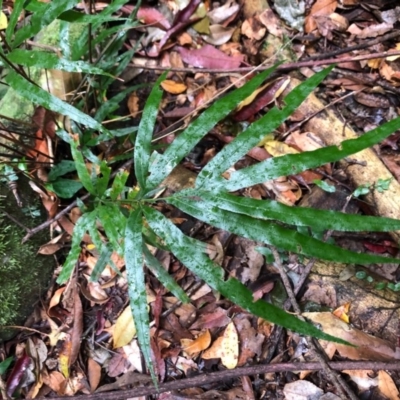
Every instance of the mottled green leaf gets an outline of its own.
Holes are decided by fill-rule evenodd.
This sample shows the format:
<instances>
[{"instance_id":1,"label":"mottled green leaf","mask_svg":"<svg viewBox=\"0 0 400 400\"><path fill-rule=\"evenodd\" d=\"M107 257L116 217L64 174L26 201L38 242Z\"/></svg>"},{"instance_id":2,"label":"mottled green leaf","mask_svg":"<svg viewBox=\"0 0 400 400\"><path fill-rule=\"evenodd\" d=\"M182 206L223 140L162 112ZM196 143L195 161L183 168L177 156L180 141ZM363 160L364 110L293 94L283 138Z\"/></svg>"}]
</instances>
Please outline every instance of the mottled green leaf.
<instances>
[{"instance_id":1,"label":"mottled green leaf","mask_svg":"<svg viewBox=\"0 0 400 400\"><path fill-rule=\"evenodd\" d=\"M235 213L243 214L255 219L270 220L280 221L286 224L301 226L308 226L321 231L327 230L350 231L367 231L386 232L400 230L400 220L380 217L355 215L329 210L322 210L302 207L288 206L273 200L259 200L246 197L238 196L227 193L216 193L194 189L188 189L175 194L171 198L171 203L176 199L181 199L181 201L186 201L192 204L197 203L201 209L207 211L209 210L220 209Z\"/></svg>"},{"instance_id":2,"label":"mottled green leaf","mask_svg":"<svg viewBox=\"0 0 400 400\"><path fill-rule=\"evenodd\" d=\"M157 258L153 256L145 244L143 250L145 258L145 262L147 266L153 273L166 289L173 293L182 303L189 303L190 299L183 289L179 286L172 276L164 268L157 259Z\"/></svg>"},{"instance_id":3,"label":"mottled green leaf","mask_svg":"<svg viewBox=\"0 0 400 400\"><path fill-rule=\"evenodd\" d=\"M112 203L108 203L105 205L98 205L96 208L98 217L113 248L115 250L121 255L123 254L123 241L122 241L126 227L126 218L121 212L117 204Z\"/></svg>"},{"instance_id":4,"label":"mottled green leaf","mask_svg":"<svg viewBox=\"0 0 400 400\"><path fill-rule=\"evenodd\" d=\"M111 173L111 169L108 165L108 163L104 160L103 159L100 163L100 170L101 176L97 177L96 181L95 181L97 196L102 197L103 196L107 189Z\"/></svg>"},{"instance_id":5,"label":"mottled green leaf","mask_svg":"<svg viewBox=\"0 0 400 400\"><path fill-rule=\"evenodd\" d=\"M129 172L124 170L119 170L114 178L110 193L110 196L111 200L116 201L118 197L124 189L125 188L125 184L129 176Z\"/></svg>"},{"instance_id":6,"label":"mottled green leaf","mask_svg":"<svg viewBox=\"0 0 400 400\"><path fill-rule=\"evenodd\" d=\"M212 288L244 309L258 316L271 322L302 334L311 336L340 343L348 344L343 340L324 333L312 325L302 321L293 315L289 314L277 307L261 300L254 301L253 293L237 280L233 278L224 281L224 272L221 267L214 263L210 259L204 252L204 248L203 244L198 242L194 239L186 236L164 216L156 210L146 207L144 207L144 213L151 227L166 243L177 258L188 268L207 283Z\"/></svg>"},{"instance_id":7,"label":"mottled green leaf","mask_svg":"<svg viewBox=\"0 0 400 400\"><path fill-rule=\"evenodd\" d=\"M87 63L83 61L70 61L64 58L60 58L58 55L49 52L36 50L34 51L22 49L15 49L7 55L8 60L17 64L28 67L34 67L46 69L54 69L63 71L103 75L112 76L108 73L107 73L99 68Z\"/></svg>"},{"instance_id":8,"label":"mottled green leaf","mask_svg":"<svg viewBox=\"0 0 400 400\"><path fill-rule=\"evenodd\" d=\"M94 186L90 175L87 168L81 151L79 148L79 138L76 136L70 140L70 144L72 156L75 162L76 169L80 180L83 185L88 192L94 195L96 194L96 190Z\"/></svg>"},{"instance_id":9,"label":"mottled green leaf","mask_svg":"<svg viewBox=\"0 0 400 400\"><path fill-rule=\"evenodd\" d=\"M69 172L77 171L76 170L75 161L66 160L62 160L52 167L48 175L48 176L49 181L52 181L60 177Z\"/></svg>"},{"instance_id":10,"label":"mottled green leaf","mask_svg":"<svg viewBox=\"0 0 400 400\"><path fill-rule=\"evenodd\" d=\"M398 262L397 259L365 254L358 254L324 242L271 222L257 219L243 214L238 214L215 207L211 208L201 201L196 197L184 200L178 197L168 198L167 201L193 217L219 228L249 239L263 242L281 249L325 260L349 263L356 263L361 264L389 262Z\"/></svg>"},{"instance_id":11,"label":"mottled green leaf","mask_svg":"<svg viewBox=\"0 0 400 400\"><path fill-rule=\"evenodd\" d=\"M130 304L137 331L138 340L146 363L151 373L154 382L157 383L157 380L152 362L151 353L149 319L147 307L147 297L145 285L143 258L142 219L142 210L139 208L130 214L129 218L126 225L125 235L125 263L127 272L128 290L130 300Z\"/></svg>"},{"instance_id":12,"label":"mottled green leaf","mask_svg":"<svg viewBox=\"0 0 400 400\"><path fill-rule=\"evenodd\" d=\"M80 0L64 0L62 1L52 1L48 3L42 8L41 12L37 12L33 13L28 23L16 32L14 40L11 44L13 49L17 47L25 40L30 38L34 36L41 31L42 28L46 27L53 21L61 14L66 11L73 8ZM21 2L23 0L18 0Z\"/></svg>"},{"instance_id":13,"label":"mottled green leaf","mask_svg":"<svg viewBox=\"0 0 400 400\"><path fill-rule=\"evenodd\" d=\"M194 147L219 121L226 117L239 103L250 95L271 73L275 71L278 65L275 66L257 75L250 81L240 88L213 103L177 137L162 155L158 154L152 162L150 168L150 176L148 179L147 190L153 189L161 183L179 163Z\"/></svg>"},{"instance_id":14,"label":"mottled green leaf","mask_svg":"<svg viewBox=\"0 0 400 400\"><path fill-rule=\"evenodd\" d=\"M78 220L74 227L71 245L71 249L69 251L68 256L64 264L60 274L57 279L57 283L62 284L66 282L70 277L75 267L81 252L80 244L84 235L87 230L87 226L90 222L88 214L83 214Z\"/></svg>"},{"instance_id":15,"label":"mottled green leaf","mask_svg":"<svg viewBox=\"0 0 400 400\"><path fill-rule=\"evenodd\" d=\"M58 197L67 199L73 197L83 186L81 182L76 180L68 179L64 179L60 178L53 182L46 183L46 188L51 191L55 193Z\"/></svg>"},{"instance_id":16,"label":"mottled green leaf","mask_svg":"<svg viewBox=\"0 0 400 400\"><path fill-rule=\"evenodd\" d=\"M100 255L95 265L91 274L90 279L92 281L97 281L109 262L112 253L112 249L105 245L101 247L100 254Z\"/></svg>"},{"instance_id":17,"label":"mottled green leaf","mask_svg":"<svg viewBox=\"0 0 400 400\"><path fill-rule=\"evenodd\" d=\"M400 118L396 118L369 132L356 139L352 139L344 141L338 146L330 146L313 151L287 155L280 157L271 158L243 169L233 172L228 182L220 177L215 178L219 182L213 185L214 189L219 190L234 191L273 179L281 176L294 175L306 170L331 162L335 162L378 143L400 128ZM206 188L210 188L209 184Z\"/></svg>"},{"instance_id":18,"label":"mottled green leaf","mask_svg":"<svg viewBox=\"0 0 400 400\"><path fill-rule=\"evenodd\" d=\"M15 28L21 15L22 9L23 11L24 1L15 1L12 8L12 12L9 19L8 24L6 31L6 40L8 44L12 43L12 36L15 32Z\"/></svg>"},{"instance_id":19,"label":"mottled green leaf","mask_svg":"<svg viewBox=\"0 0 400 400\"><path fill-rule=\"evenodd\" d=\"M267 134L272 132L280 126L299 106L306 98L330 72L334 68L332 66L321 71L305 81L292 90L283 100L284 106L280 109L277 105L265 115L252 124L247 130L242 133L232 142L224 147L202 170L199 174L196 180L196 187L201 187L209 189L214 186L218 186L217 182L221 182L221 175L230 167L261 141Z\"/></svg>"},{"instance_id":20,"label":"mottled green leaf","mask_svg":"<svg viewBox=\"0 0 400 400\"><path fill-rule=\"evenodd\" d=\"M28 81L13 71L12 71L5 77L5 81L21 96L32 102L58 113L69 117L75 121L90 128L96 129L106 134L110 133L99 123L93 118L67 103L52 95L41 88Z\"/></svg>"},{"instance_id":21,"label":"mottled green leaf","mask_svg":"<svg viewBox=\"0 0 400 400\"><path fill-rule=\"evenodd\" d=\"M145 190L147 177L149 172L149 163L151 151L151 141L152 141L155 124L163 92L160 89L160 84L165 78L168 72L164 72L158 79L154 85L146 102L140 122L134 148L134 163L136 176L139 186L142 190Z\"/></svg>"}]
</instances>

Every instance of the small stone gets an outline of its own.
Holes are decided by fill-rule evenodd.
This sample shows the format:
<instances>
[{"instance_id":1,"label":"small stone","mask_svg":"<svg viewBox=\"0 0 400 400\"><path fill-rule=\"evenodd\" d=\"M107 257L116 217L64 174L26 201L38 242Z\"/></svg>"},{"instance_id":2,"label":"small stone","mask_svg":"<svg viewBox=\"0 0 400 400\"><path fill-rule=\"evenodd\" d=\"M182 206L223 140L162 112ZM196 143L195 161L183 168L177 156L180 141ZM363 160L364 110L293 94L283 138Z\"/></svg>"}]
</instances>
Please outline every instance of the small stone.
<instances>
[{"instance_id":1,"label":"small stone","mask_svg":"<svg viewBox=\"0 0 400 400\"><path fill-rule=\"evenodd\" d=\"M286 384L283 390L285 396L285 400L319 400L323 394L323 390L319 388L311 382L300 380Z\"/></svg>"},{"instance_id":2,"label":"small stone","mask_svg":"<svg viewBox=\"0 0 400 400\"><path fill-rule=\"evenodd\" d=\"M332 393L327 393L322 396L321 396L319 400L340 400L342 399L338 396Z\"/></svg>"}]
</instances>

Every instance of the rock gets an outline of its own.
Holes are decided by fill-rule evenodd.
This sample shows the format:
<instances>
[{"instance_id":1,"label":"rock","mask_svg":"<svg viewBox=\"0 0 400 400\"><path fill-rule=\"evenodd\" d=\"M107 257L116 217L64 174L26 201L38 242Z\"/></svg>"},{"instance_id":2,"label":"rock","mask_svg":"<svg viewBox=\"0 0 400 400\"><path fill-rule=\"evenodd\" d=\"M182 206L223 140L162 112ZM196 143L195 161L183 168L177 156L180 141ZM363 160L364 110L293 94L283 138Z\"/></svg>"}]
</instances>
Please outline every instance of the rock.
<instances>
[{"instance_id":1,"label":"rock","mask_svg":"<svg viewBox=\"0 0 400 400\"><path fill-rule=\"evenodd\" d=\"M27 232L0 212L0 334L0 342L11 338L17 331L9 329L1 329L7 325L23 325L25 320L32 312L35 303L46 288L50 280L54 266L54 258L36 254L40 245L48 241L48 231L44 230L31 238L27 243L21 244L22 238ZM1 183L0 188L0 207L26 227L32 228L43 222L45 218L45 213L39 199L29 186L27 179L21 177L18 181L18 189L23 205L22 209L18 206L10 189Z\"/></svg>"},{"instance_id":2,"label":"rock","mask_svg":"<svg viewBox=\"0 0 400 400\"><path fill-rule=\"evenodd\" d=\"M323 394L323 390L317 387L317 386L310 382L302 380L297 380L299 381L292 382L285 385L283 391L285 396L285 400L319 400Z\"/></svg>"},{"instance_id":3,"label":"rock","mask_svg":"<svg viewBox=\"0 0 400 400\"><path fill-rule=\"evenodd\" d=\"M327 393L322 396L321 396L319 400L340 400L342 399L338 396L332 393Z\"/></svg>"}]
</instances>

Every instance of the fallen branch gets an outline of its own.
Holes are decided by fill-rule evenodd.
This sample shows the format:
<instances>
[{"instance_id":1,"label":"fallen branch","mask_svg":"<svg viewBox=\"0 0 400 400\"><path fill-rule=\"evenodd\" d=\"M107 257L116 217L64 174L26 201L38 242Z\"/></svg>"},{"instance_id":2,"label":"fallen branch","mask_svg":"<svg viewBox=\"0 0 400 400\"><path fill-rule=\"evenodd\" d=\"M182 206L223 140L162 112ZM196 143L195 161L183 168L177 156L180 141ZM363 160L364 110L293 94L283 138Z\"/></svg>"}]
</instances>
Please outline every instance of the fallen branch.
<instances>
[{"instance_id":1,"label":"fallen branch","mask_svg":"<svg viewBox=\"0 0 400 400\"><path fill-rule=\"evenodd\" d=\"M74 396L68 397L68 400L124 400L128 398L151 395L182 389L208 385L212 383L225 381L243 376L263 374L306 370L315 371L321 369L320 363L316 362L310 363L284 363L252 366L217 372L203 374L199 376L160 384L158 391L154 386L148 387L137 387L132 389L120 391L115 391L107 393L102 392L95 394ZM400 363L396 362L390 363L383 362L357 361L343 361L339 362L328 362L329 367L334 370L400 370ZM52 400L65 400L65 397L51 397ZM50 398L40 397L39 399L45 400ZM132 381L132 386L136 383Z\"/></svg>"}]
</instances>

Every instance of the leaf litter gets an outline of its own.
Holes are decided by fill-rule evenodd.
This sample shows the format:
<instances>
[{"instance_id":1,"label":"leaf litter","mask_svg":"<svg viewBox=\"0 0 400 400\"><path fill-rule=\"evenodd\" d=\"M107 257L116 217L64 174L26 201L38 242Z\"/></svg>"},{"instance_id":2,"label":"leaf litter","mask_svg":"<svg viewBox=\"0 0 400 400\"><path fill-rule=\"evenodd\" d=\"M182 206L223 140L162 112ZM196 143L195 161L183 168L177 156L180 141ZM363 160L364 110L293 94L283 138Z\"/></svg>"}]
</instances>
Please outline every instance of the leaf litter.
<instances>
[{"instance_id":1,"label":"leaf litter","mask_svg":"<svg viewBox=\"0 0 400 400\"><path fill-rule=\"evenodd\" d=\"M261 4L253 15L242 14L238 3L231 1L202 13L198 8L200 1L190 1L185 7L176 2L140 7L137 15L143 26L137 32L133 30L127 46L137 49L130 68L134 69L139 55L149 62L156 56L159 67L172 68L162 86L166 94L162 109L164 116L183 117L182 126L189 124L186 109L194 110L219 95L220 90L236 83L238 72L224 72L248 65L258 65L270 50L286 36L293 39L290 59L296 61L301 57L314 57L366 43L365 47L344 54L348 56L398 49L396 38L369 45L364 41L382 37L394 28L388 14L398 12L397 8L363 7L355 1L346 8L343 2L317 0L303 13L294 11L291 2L276 2L275 10ZM116 253L95 283L88 279L101 256L99 247L92 247L96 234L101 241L108 221L104 218L97 231L85 236L80 261L86 272L78 281L71 280L66 288L56 289L34 322L54 339L46 343L37 336L27 339L22 335L14 342L19 344L8 354L21 354L8 378L7 390L10 396L21 384L33 399L43 390L61 395L92 392L97 389L114 390L124 388L144 372L131 313L127 304L127 284L123 261ZM265 362L273 327L235 307L205 285L190 295L191 303L181 304L148 273L146 291L152 318L152 359L161 380L185 377L196 371L208 371ZM396 68L398 58L341 63L320 95L330 103L352 87L358 92L338 105L338 112L361 133L397 116L399 106L395 94L400 81ZM228 234L216 241L214 229L164 204L162 211L181 225L183 230L207 242L228 274L262 289L259 295L275 304L284 304L287 296L277 276L276 266L270 260L255 266L254 255L257 244ZM396 312L386 320L388 330L370 332L382 338L369 335L361 329L354 328L329 313L321 312L321 306L336 308L344 304L345 297L334 287L310 283L302 301L315 304L317 311L304 314L326 330L359 346L357 351L347 346L329 343L327 351L333 358L336 350L344 358L374 360L399 360L394 344ZM232 120L216 126L182 163L186 169L195 173L229 141L241 132L243 125L258 117L270 103L279 103L281 91L267 87L265 92L233 114ZM352 186L343 169L327 166L314 172L313 178L289 176L266 182L249 190L242 190L240 195L256 198L273 198L285 204L295 204L308 192L314 192L313 180L330 178L341 188ZM276 130L273 137L257 148L267 152L256 156L251 151L233 166L233 172L267 158L323 147L317 132L296 130L286 135L288 124L296 123L293 117ZM398 375L380 371L374 379L366 372L346 371L362 391L376 386L390 399L398 395L393 380L399 382ZM36 160L38 178L46 182L39 164L51 157L55 127L38 128L33 152L26 154ZM172 254L166 259L154 252L155 256L188 294L196 284L195 278ZM396 151L399 138L395 134L377 148L377 152L395 177L399 176ZM289 333L286 343L279 339L287 354L272 353L280 361L295 361L301 341L297 335ZM351 274L350 279L368 293L377 279L387 285L397 278L396 269L388 273L380 266L374 281L361 281ZM288 376L277 386L273 377L262 386L246 388L253 397L273 391L277 399ZM395 243L385 247L379 244L389 242L384 234L374 236L372 243L361 243L374 253L396 251ZM288 274L295 285L305 264L291 254L287 260ZM59 206L58 196L38 189L51 219ZM52 225L55 229L71 234L77 218L71 213ZM143 106L144 90L132 91L129 112L135 116ZM350 314L350 320L372 319L380 310L373 298L364 314ZM61 249L57 242L51 241L39 250L50 255ZM362 237L352 241L344 235L335 240L347 242L348 247L359 248ZM312 40L295 38L288 25L312 36ZM208 32L199 32L195 25L204 18L211 24ZM221 385L204 385L198 392L222 392ZM78 354L86 354L86 372L77 366ZM135 80L153 80L152 73L144 70ZM312 380L327 392L335 392L313 375ZM93 337L82 341L83 321ZM37 377L30 381L26 371L31 363ZM160 137L168 127L167 120L159 120ZM102 381L102 373L109 378L116 378L114 387ZM105 157L121 153L127 149L114 147ZM239 380L230 385L243 391L246 385ZM279 58L285 50L277 46L274 52ZM124 5L120 11L130 13L134 9ZM162 37L150 29L150 25L160 30ZM167 132L172 142L176 134ZM296 117L300 123L308 116ZM385 293L387 302L394 298ZM91 165L86 164L88 171L93 173ZM302 69L304 75L314 71ZM46 347L58 343L58 348ZM306 351L299 359L308 357ZM87 321L82 315L88 313Z\"/></svg>"}]
</instances>

